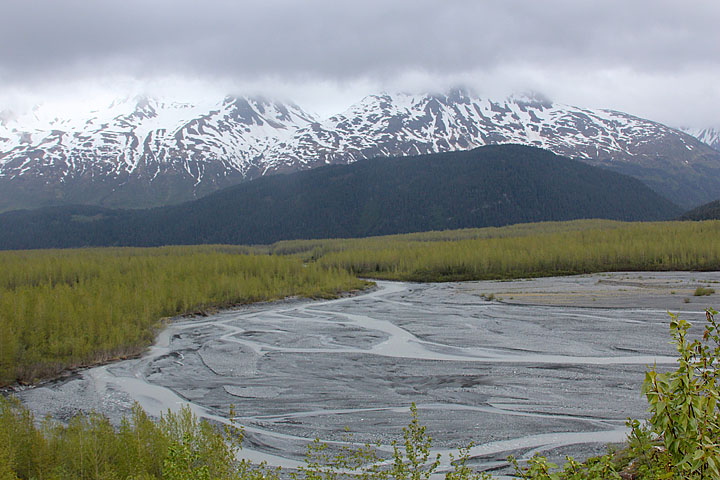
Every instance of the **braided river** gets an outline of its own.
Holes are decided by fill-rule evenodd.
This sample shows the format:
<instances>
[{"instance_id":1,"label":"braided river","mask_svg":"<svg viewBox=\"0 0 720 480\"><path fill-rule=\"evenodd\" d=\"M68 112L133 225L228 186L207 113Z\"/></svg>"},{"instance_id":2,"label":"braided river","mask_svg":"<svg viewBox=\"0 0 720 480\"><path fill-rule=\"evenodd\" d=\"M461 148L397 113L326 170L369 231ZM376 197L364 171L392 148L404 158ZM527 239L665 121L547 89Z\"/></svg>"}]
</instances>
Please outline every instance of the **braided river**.
<instances>
[{"instance_id":1,"label":"braided river","mask_svg":"<svg viewBox=\"0 0 720 480\"><path fill-rule=\"evenodd\" d=\"M316 438L334 445L377 443L381 452L390 452L392 440L402 440L402 429L410 420L410 406L414 401L446 469L449 453L472 442L470 466L507 474L506 458L510 453L523 460L538 452L560 461L568 454L581 458L605 452L607 444L625 440L627 417L645 418L647 405L639 390L647 367L671 368L675 361L669 335L669 311L677 312L700 328L706 307L713 306L714 297L692 297L694 287L711 285L720 279L716 272L632 272L500 282L467 282L432 284L378 281L377 287L360 295L325 301L295 300L247 306L204 317L177 319L161 332L156 342L142 357L80 371L67 378L18 392L18 397L37 414L65 420L80 412L97 411L118 422L136 402L153 415L187 406L199 417L225 424L232 404L245 431L242 456L293 469L302 463L309 442Z\"/></svg>"}]
</instances>

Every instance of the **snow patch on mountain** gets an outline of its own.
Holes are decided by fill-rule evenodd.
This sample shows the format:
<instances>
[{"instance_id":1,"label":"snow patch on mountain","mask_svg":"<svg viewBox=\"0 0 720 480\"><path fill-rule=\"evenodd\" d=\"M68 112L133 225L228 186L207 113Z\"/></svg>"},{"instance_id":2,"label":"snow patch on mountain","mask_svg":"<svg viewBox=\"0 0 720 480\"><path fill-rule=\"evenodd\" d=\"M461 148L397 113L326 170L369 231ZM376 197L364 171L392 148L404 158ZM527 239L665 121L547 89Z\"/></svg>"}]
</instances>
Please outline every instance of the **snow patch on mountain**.
<instances>
[{"instance_id":1,"label":"snow patch on mountain","mask_svg":"<svg viewBox=\"0 0 720 480\"><path fill-rule=\"evenodd\" d=\"M228 97L220 101L196 104L162 100L146 97L133 97L114 102L106 108L92 111L85 115L58 117L39 107L21 117L8 117L0 125L0 176L16 177L30 171L38 176L49 175L63 177L93 172L107 176L132 174L142 167L150 167L156 176L161 170L159 164L171 164L201 182L204 164L215 163L230 171L246 171L271 142L286 138L299 127L316 120L294 104L286 105L260 98Z\"/></svg>"},{"instance_id":2,"label":"snow patch on mountain","mask_svg":"<svg viewBox=\"0 0 720 480\"><path fill-rule=\"evenodd\" d=\"M716 150L720 150L720 127L710 127L708 128L682 128L681 130L696 138L700 141L708 145Z\"/></svg>"},{"instance_id":3,"label":"snow patch on mountain","mask_svg":"<svg viewBox=\"0 0 720 480\"><path fill-rule=\"evenodd\" d=\"M647 145L669 137L679 141L683 135L663 125L613 110L592 110L554 103L538 96L514 96L502 101L474 97L461 89L446 94L414 95L404 93L371 95L341 114L297 130L290 140L278 142L265 153L265 172L286 170L301 166L314 166L318 164L345 163L375 156L413 155L467 149L490 144L518 143L547 149L555 153L596 163L627 161L636 155L646 153ZM691 141L687 148L695 148Z\"/></svg>"},{"instance_id":4,"label":"snow patch on mountain","mask_svg":"<svg viewBox=\"0 0 720 480\"><path fill-rule=\"evenodd\" d=\"M69 115L42 106L21 114L0 111L0 180L33 179L37 189L80 181L94 185L92 202L108 202L100 190L108 189L108 196L122 187L129 193L112 205L128 205L128 198L139 198L133 206L147 205L140 197L154 190L151 184L161 178L167 191L153 197L152 202L189 200L223 186L267 174L294 171L338 163L344 164L371 157L416 155L470 149L484 145L517 143L546 149L555 153L637 176L659 191L666 190L662 178L673 178L673 193L689 204L714 193L699 190L697 181L710 182L708 173L720 169L716 153L689 134L658 123L613 110L589 109L555 103L538 95L515 95L502 100L487 99L460 88L441 94L383 93L366 97L343 112L320 120L294 104L257 97L230 96L220 99L190 102L141 96L119 99L106 107ZM719 136L716 129L692 133L707 142ZM44 192L46 204L66 195ZM679 175L688 177L686 185L676 181ZM22 185L18 193L31 192Z\"/></svg>"}]
</instances>

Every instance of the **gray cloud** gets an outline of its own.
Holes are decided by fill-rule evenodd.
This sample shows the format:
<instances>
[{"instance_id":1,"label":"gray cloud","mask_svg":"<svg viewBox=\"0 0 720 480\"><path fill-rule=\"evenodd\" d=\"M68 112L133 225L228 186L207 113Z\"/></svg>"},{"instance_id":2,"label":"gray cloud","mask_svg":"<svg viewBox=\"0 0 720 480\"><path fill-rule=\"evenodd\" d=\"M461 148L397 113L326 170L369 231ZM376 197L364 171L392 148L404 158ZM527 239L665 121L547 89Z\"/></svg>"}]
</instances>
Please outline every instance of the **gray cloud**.
<instances>
[{"instance_id":1,"label":"gray cloud","mask_svg":"<svg viewBox=\"0 0 720 480\"><path fill-rule=\"evenodd\" d=\"M6 0L3 6L4 25L0 32L0 86L36 88L69 81L91 81L96 78L129 77L143 81L168 76L221 80L236 85L291 83L299 87L319 81L334 82L339 87L361 81L366 85L400 88L410 78L442 88L461 81L481 88L543 88L561 99L607 98L609 103L637 98L637 90L642 90L641 97L679 95L694 99L701 90L712 102L720 102L720 93L711 84L720 69L720 3L713 0L676 1L666 0L604 0L600 2L580 0L392 0L364 0L358 3L333 0L268 0L254 1L136 0L90 2L77 0ZM652 90L672 87L675 91Z\"/></svg>"}]
</instances>

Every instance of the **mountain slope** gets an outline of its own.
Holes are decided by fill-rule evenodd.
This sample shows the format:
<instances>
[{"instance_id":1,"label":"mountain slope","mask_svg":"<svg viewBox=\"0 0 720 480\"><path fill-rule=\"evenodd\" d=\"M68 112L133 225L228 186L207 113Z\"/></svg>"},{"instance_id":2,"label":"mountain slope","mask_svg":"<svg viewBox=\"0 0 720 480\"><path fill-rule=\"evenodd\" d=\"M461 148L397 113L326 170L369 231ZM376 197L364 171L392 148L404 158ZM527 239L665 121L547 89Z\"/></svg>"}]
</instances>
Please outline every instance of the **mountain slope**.
<instances>
[{"instance_id":1,"label":"mountain slope","mask_svg":"<svg viewBox=\"0 0 720 480\"><path fill-rule=\"evenodd\" d=\"M716 200L703 205L702 205L684 213L679 219L682 220L693 220L697 221L708 220L720 220L720 200Z\"/></svg>"},{"instance_id":2,"label":"mountain slope","mask_svg":"<svg viewBox=\"0 0 720 480\"><path fill-rule=\"evenodd\" d=\"M716 150L720 151L720 128L714 128L683 128L682 130L692 136Z\"/></svg>"},{"instance_id":3,"label":"mountain slope","mask_svg":"<svg viewBox=\"0 0 720 480\"><path fill-rule=\"evenodd\" d=\"M540 149L516 145L482 147L469 151L398 158L381 158L361 161L345 166L333 166L285 175L270 176L231 187L190 203L142 211L110 210L94 207L58 207L30 212L10 212L0 216L0 248L34 248L97 245L149 245L217 243L270 243L281 239L344 237L356 237L420 231L503 225L514 223L585 218L604 218L624 220L656 220L677 216L679 209L634 179L555 155Z\"/></svg>"},{"instance_id":4,"label":"mountain slope","mask_svg":"<svg viewBox=\"0 0 720 480\"><path fill-rule=\"evenodd\" d=\"M110 108L69 119L57 119L40 111L20 119L0 113L0 211L16 208L74 203L133 208L171 204L200 197L221 188L272 173L286 173L331 164L343 164L380 156L403 156L472 149L484 145L516 143L544 148L558 154L633 176L686 208L720 197L720 153L687 134L658 123L615 111L586 109L553 103L538 97L513 97L500 101L481 98L461 89L444 94L386 94L369 96L343 113L321 121L292 104L283 104L260 98L228 97L220 102L195 105L140 97L117 103Z\"/></svg>"},{"instance_id":5,"label":"mountain slope","mask_svg":"<svg viewBox=\"0 0 720 480\"><path fill-rule=\"evenodd\" d=\"M316 120L294 104L286 105L260 98L227 97L220 102L197 105L137 97L113 104L107 109L92 112L81 118L43 118L42 111L0 125L0 211L21 205L33 207L52 204L77 203L132 207L144 207L185 201L257 175L257 161L270 144L290 135L298 128Z\"/></svg>"},{"instance_id":6,"label":"mountain slope","mask_svg":"<svg viewBox=\"0 0 720 480\"><path fill-rule=\"evenodd\" d=\"M344 113L300 129L287 141L278 142L265 154L267 171L291 171L325 164L348 163L360 159L381 156L411 155L470 149L481 145L515 143L536 146L596 166L600 166L636 177L658 192L682 205L692 205L720 195L720 155L693 137L658 123L611 110L592 110L551 103L541 98L525 97L512 97L501 103L475 97L460 89L445 95L425 95L387 94L370 96Z\"/></svg>"}]
</instances>

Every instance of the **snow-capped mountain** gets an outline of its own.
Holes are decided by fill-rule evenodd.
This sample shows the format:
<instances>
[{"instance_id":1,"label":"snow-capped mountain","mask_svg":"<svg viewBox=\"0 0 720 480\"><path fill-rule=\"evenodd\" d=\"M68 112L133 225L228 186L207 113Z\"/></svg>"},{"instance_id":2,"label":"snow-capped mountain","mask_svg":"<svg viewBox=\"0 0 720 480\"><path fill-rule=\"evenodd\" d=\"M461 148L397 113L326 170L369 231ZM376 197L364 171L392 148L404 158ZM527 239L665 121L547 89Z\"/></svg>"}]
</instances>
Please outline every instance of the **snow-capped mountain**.
<instances>
[{"instance_id":1,"label":"snow-capped mountain","mask_svg":"<svg viewBox=\"0 0 720 480\"><path fill-rule=\"evenodd\" d=\"M711 127L709 128L682 128L682 131L689 134L693 136L702 142L710 146L716 150L720 150L720 128L715 128Z\"/></svg>"},{"instance_id":2,"label":"snow-capped mountain","mask_svg":"<svg viewBox=\"0 0 720 480\"><path fill-rule=\"evenodd\" d=\"M497 102L456 89L446 94L382 94L369 96L342 113L321 121L292 103L280 103L261 98L227 97L221 101L194 104L141 97L129 98L88 114L66 118L49 115L41 109L19 116L7 111L0 113L0 210L64 203L78 203L133 207L151 206L188 200L228 185L267 174L292 171L380 156L412 155L466 149L488 144L517 143L543 147L556 153L635 176L681 205L693 205L720 197L720 154L690 135L661 124L616 111L587 109L557 104L535 96L516 96Z\"/></svg>"},{"instance_id":3,"label":"snow-capped mountain","mask_svg":"<svg viewBox=\"0 0 720 480\"><path fill-rule=\"evenodd\" d=\"M296 131L290 140L278 142L264 156L267 170L293 168L297 165L316 163L341 163L377 156L411 155L472 148L488 144L517 143L535 146L594 164L610 164L628 161L636 163L638 156L662 153L655 144L664 142L681 144L690 152L703 148L686 135L658 123L610 110L591 110L556 104L534 96L516 96L500 102L470 96L460 89L445 95L428 95L388 94L368 96L345 112L320 123L314 123Z\"/></svg>"},{"instance_id":4,"label":"snow-capped mountain","mask_svg":"<svg viewBox=\"0 0 720 480\"><path fill-rule=\"evenodd\" d=\"M156 176L164 170L174 170L190 177L199 183L205 179L204 171L207 167L232 173L247 174L256 159L267 149L270 143L289 137L298 128L316 120L295 105L285 105L258 98L228 97L215 104L196 105L177 102L164 102L144 96L112 103L107 109L95 111L87 118L44 118L40 109L25 117L4 122L0 128L0 175L11 179L27 174L60 179L88 174L115 177L135 174Z\"/></svg>"},{"instance_id":5,"label":"snow-capped mountain","mask_svg":"<svg viewBox=\"0 0 720 480\"><path fill-rule=\"evenodd\" d=\"M313 123L297 130L289 140L276 143L265 154L265 172L286 171L335 163L344 163L377 156L413 155L465 149L490 144L517 143L545 148L555 153L637 177L654 189L682 206L691 206L710 198L720 198L720 181L707 176L720 174L720 155L690 135L655 122L612 110L594 110L553 103L538 96L515 96L500 102L471 95L460 89L446 94L438 95L381 94L369 96L343 113L318 123Z\"/></svg>"}]
</instances>

